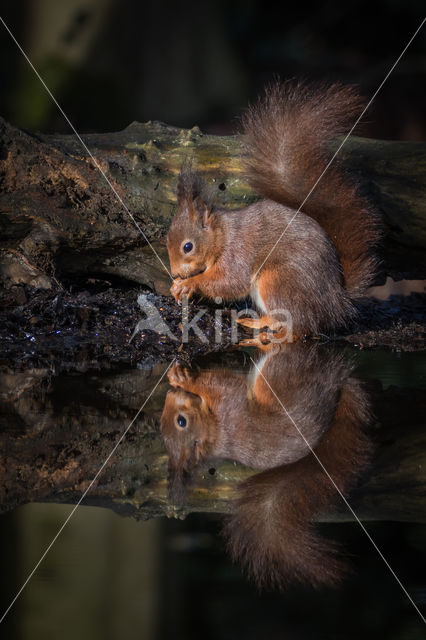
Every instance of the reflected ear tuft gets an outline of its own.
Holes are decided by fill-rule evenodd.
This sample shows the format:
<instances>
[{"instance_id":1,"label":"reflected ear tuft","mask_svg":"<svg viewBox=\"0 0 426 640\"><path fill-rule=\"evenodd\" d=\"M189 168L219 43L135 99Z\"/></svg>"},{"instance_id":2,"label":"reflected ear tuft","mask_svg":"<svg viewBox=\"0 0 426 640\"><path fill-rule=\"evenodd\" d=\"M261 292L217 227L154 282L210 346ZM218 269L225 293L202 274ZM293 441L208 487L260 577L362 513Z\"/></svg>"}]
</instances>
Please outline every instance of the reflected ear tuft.
<instances>
[{"instance_id":1,"label":"reflected ear tuft","mask_svg":"<svg viewBox=\"0 0 426 640\"><path fill-rule=\"evenodd\" d=\"M183 505L186 495L187 486L191 477L189 475L182 467L173 465L169 458L167 482L168 496L169 502L175 505Z\"/></svg>"}]
</instances>

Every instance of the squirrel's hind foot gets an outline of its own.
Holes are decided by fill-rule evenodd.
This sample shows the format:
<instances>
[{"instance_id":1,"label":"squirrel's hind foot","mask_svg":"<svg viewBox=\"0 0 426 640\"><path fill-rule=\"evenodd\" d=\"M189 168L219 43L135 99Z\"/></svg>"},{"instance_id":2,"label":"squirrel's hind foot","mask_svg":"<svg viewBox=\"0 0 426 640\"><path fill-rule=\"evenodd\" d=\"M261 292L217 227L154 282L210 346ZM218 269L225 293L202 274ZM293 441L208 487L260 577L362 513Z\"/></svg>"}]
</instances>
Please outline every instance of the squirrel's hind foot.
<instances>
[{"instance_id":1,"label":"squirrel's hind foot","mask_svg":"<svg viewBox=\"0 0 426 640\"><path fill-rule=\"evenodd\" d=\"M257 329L268 328L273 331L280 330L282 326L280 322L275 318L266 315L259 318L245 317L237 318L237 322L243 326L248 328Z\"/></svg>"},{"instance_id":2,"label":"squirrel's hind foot","mask_svg":"<svg viewBox=\"0 0 426 640\"><path fill-rule=\"evenodd\" d=\"M237 348L244 347L255 347L261 350L266 351L274 350L279 351L282 346L300 339L295 335L288 335L287 329L283 329L274 332L270 331L265 332L261 332L251 338L246 338L239 341L236 346Z\"/></svg>"}]
</instances>

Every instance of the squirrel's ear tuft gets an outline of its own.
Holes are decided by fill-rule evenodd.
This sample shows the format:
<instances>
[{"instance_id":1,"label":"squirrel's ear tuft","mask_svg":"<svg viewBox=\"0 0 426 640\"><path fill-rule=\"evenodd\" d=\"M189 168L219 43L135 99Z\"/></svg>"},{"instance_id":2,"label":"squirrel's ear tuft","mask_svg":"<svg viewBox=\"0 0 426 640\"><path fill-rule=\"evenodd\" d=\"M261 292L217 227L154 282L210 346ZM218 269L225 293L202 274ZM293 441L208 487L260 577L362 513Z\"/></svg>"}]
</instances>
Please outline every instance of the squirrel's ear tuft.
<instances>
[{"instance_id":1,"label":"squirrel's ear tuft","mask_svg":"<svg viewBox=\"0 0 426 640\"><path fill-rule=\"evenodd\" d=\"M193 170L192 163L191 161L185 161L181 168L178 178L177 191L178 204L190 203L201 194L203 187L203 183L199 174Z\"/></svg>"},{"instance_id":2,"label":"squirrel's ear tuft","mask_svg":"<svg viewBox=\"0 0 426 640\"><path fill-rule=\"evenodd\" d=\"M201 217L201 221L204 227L210 223L209 219L213 209L210 195L202 178L199 173L193 170L191 162L186 161L182 166L178 179L177 188L177 198L179 207L187 206L191 214Z\"/></svg>"}]
</instances>

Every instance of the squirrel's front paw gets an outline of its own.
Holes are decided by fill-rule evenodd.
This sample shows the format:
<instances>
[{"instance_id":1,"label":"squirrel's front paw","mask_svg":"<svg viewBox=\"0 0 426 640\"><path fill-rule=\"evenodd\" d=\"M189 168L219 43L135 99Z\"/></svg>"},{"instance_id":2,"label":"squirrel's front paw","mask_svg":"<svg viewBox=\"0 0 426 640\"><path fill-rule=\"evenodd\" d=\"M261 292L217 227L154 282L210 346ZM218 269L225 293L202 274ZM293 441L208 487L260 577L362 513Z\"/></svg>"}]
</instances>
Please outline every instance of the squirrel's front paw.
<instances>
[{"instance_id":1,"label":"squirrel's front paw","mask_svg":"<svg viewBox=\"0 0 426 640\"><path fill-rule=\"evenodd\" d=\"M172 366L168 372L168 377L169 381L172 386L181 386L191 381L193 375L189 369L177 363Z\"/></svg>"},{"instance_id":2,"label":"squirrel's front paw","mask_svg":"<svg viewBox=\"0 0 426 640\"><path fill-rule=\"evenodd\" d=\"M195 287L192 282L189 281L193 278L188 278L184 279L176 278L171 286L170 291L173 296L178 303L181 303L184 297L187 295L188 299L192 296L195 291Z\"/></svg>"}]
</instances>

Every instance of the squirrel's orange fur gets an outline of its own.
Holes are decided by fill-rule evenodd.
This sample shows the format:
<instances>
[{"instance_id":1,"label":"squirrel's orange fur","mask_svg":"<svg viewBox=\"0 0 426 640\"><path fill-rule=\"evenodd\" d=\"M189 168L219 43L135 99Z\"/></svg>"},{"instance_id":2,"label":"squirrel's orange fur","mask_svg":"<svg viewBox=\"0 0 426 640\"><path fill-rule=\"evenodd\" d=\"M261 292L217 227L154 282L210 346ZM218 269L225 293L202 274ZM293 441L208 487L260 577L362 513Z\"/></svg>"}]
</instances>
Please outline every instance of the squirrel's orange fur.
<instances>
[{"instance_id":1,"label":"squirrel's orange fur","mask_svg":"<svg viewBox=\"0 0 426 640\"><path fill-rule=\"evenodd\" d=\"M287 581L297 580L317 586L336 583L344 573L344 564L337 556L332 545L317 534L312 519L340 498L337 491L311 451L312 448L341 491L346 494L368 459L369 443L362 430L369 417L367 397L355 379L351 377L351 366L338 354L332 355L315 344L310 347L295 342L279 352L266 354L258 363L248 375L233 370L215 369L194 372L175 364L168 376L173 389L167 394L161 421L161 429L169 456L169 496L174 503L182 502L192 471L205 458L229 458L261 471L240 485L224 530L232 557L240 561L259 586L283 586ZM178 417L185 418L185 427L179 426Z\"/></svg>"},{"instance_id":2,"label":"squirrel's orange fur","mask_svg":"<svg viewBox=\"0 0 426 640\"><path fill-rule=\"evenodd\" d=\"M226 300L242 298L250 294L266 320L279 308L291 312L294 332L299 335L341 325L354 314L353 300L363 294L374 276L376 262L373 250L379 235L377 214L373 207L360 193L357 184L341 167L337 158L329 166L299 212L295 215L332 157L332 144L337 137L347 132L361 112L362 102L353 88L339 85L323 86L298 83L286 83L273 85L256 104L249 108L243 120L243 139L246 152L244 160L249 182L263 199L241 210L225 211L214 207L198 174L187 167L182 168L178 183L178 208L168 233L167 244L174 283L170 291L179 302L184 295L196 293L212 298L219 296ZM185 254L184 245L192 244L192 249Z\"/></svg>"}]
</instances>

